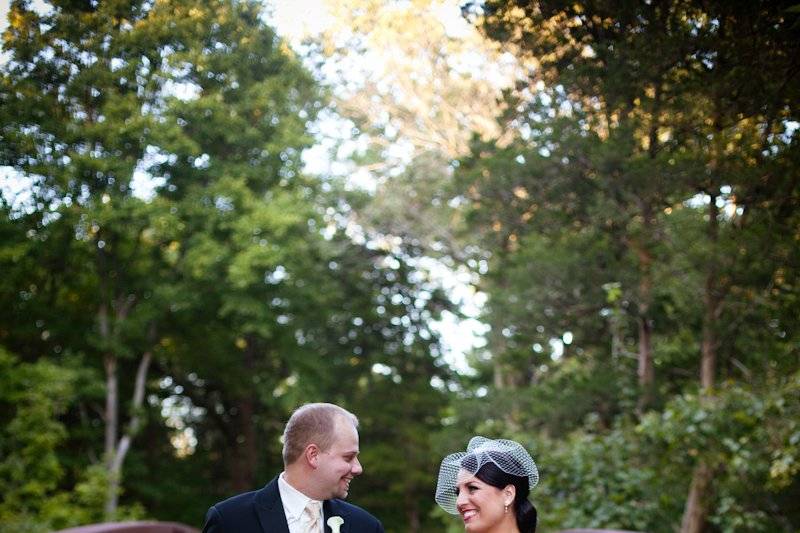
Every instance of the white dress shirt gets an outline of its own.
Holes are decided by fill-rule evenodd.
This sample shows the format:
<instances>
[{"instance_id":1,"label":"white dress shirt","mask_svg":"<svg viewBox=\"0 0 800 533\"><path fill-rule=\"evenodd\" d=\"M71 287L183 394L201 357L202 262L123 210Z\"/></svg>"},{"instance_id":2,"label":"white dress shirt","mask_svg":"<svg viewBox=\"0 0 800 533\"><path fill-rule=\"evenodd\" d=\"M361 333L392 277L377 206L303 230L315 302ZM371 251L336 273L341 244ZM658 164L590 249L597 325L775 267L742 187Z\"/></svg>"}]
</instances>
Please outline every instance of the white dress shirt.
<instances>
[{"instance_id":1,"label":"white dress shirt","mask_svg":"<svg viewBox=\"0 0 800 533\"><path fill-rule=\"evenodd\" d=\"M285 471L279 475L278 482L278 488L286 517L289 530L290 533L303 533L303 513L306 506L312 499L307 496L290 485L285 479ZM322 502L320 502L319 532L324 532L324 519L321 506Z\"/></svg>"}]
</instances>

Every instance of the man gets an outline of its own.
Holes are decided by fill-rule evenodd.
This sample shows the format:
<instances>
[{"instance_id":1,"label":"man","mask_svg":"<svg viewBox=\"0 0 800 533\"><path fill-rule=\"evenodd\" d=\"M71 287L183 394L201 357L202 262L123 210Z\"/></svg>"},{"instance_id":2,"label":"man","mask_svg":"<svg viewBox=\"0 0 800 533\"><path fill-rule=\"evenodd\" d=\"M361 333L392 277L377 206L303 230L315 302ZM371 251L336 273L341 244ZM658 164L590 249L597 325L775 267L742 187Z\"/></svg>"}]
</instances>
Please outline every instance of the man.
<instances>
[{"instance_id":1,"label":"man","mask_svg":"<svg viewBox=\"0 0 800 533\"><path fill-rule=\"evenodd\" d=\"M284 471L260 490L238 495L212 506L207 513L203 533L383 533L383 526L376 518L359 507L341 500L347 496L351 480L363 471L358 456L359 452L358 421L355 415L336 405L325 403L315 403L301 406L291 416L285 427L283 453Z\"/></svg>"}]
</instances>

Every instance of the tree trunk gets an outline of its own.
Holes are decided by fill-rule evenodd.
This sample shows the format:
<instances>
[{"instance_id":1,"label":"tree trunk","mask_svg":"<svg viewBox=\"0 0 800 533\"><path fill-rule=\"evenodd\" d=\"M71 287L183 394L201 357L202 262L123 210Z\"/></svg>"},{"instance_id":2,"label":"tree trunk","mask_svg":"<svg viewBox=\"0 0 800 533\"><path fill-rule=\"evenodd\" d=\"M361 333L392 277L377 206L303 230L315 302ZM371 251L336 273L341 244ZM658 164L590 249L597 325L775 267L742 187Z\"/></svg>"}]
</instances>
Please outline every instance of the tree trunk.
<instances>
[{"instance_id":1,"label":"tree trunk","mask_svg":"<svg viewBox=\"0 0 800 533\"><path fill-rule=\"evenodd\" d=\"M643 240L637 250L639 263L638 314L638 346L639 344L637 374L639 389L639 397L637 403L637 412L641 415L650 407L654 398L655 376L652 349L652 341L653 321L650 313L652 301L653 275L652 273L653 255L647 244L654 240L654 221L653 208L647 198L640 198L639 203L642 218ZM661 87L659 80L655 80L652 86L654 90L654 105L648 139L648 154L651 159L655 161L660 148L658 139L659 117L661 106Z\"/></svg>"},{"instance_id":2,"label":"tree trunk","mask_svg":"<svg viewBox=\"0 0 800 533\"><path fill-rule=\"evenodd\" d=\"M135 381L133 398L131 408L132 415L127 429L117 444L108 472L109 476L105 509L106 519L111 520L117 512L119 492L121 481L122 467L133 440L141 425L141 410L143 402L147 376L152 356L152 352L146 352L143 356L138 367Z\"/></svg>"},{"instance_id":3,"label":"tree trunk","mask_svg":"<svg viewBox=\"0 0 800 533\"><path fill-rule=\"evenodd\" d=\"M110 466L115 448L118 420L117 406L118 402L117 361L115 356L108 354L104 360L104 366L106 377L106 396L105 413L104 417L106 425L105 430L105 445L104 449L105 453L106 464Z\"/></svg>"},{"instance_id":4,"label":"tree trunk","mask_svg":"<svg viewBox=\"0 0 800 533\"><path fill-rule=\"evenodd\" d=\"M505 388L505 383L504 372L502 363L496 352L492 359L493 376L493 380L494 386L496 390L501 391Z\"/></svg>"},{"instance_id":5,"label":"tree trunk","mask_svg":"<svg viewBox=\"0 0 800 533\"><path fill-rule=\"evenodd\" d=\"M117 360L113 354L107 354L104 361L106 377L105 436L105 445L104 454L106 471L108 476L104 509L104 514L107 521L112 521L116 515L119 481L113 472L113 465L116 452L116 439L118 428L118 393Z\"/></svg>"},{"instance_id":6,"label":"tree trunk","mask_svg":"<svg viewBox=\"0 0 800 533\"><path fill-rule=\"evenodd\" d=\"M407 495L406 501L406 505L408 521L408 527L407 531L410 533L418 533L420 530L420 522L419 509L416 500L417 493L416 492Z\"/></svg>"},{"instance_id":7,"label":"tree trunk","mask_svg":"<svg viewBox=\"0 0 800 533\"><path fill-rule=\"evenodd\" d=\"M122 465L129 449L133 436L138 429L140 422L139 410L143 401L146 378L152 356L151 352L144 353L140 363L134 386L134 395L132 405L132 415L128 428L118 443L119 422L118 357L109 351L104 358L104 367L106 375L106 403L104 416L105 424L104 462L107 475L107 482L104 506L104 516L107 521L114 521L117 511L121 477ZM99 327L101 336L106 342L111 340L111 331L107 305L101 304L98 314ZM117 314L116 319L118 323L125 320L135 300L129 297L117 299ZM155 326L151 324L148 334L151 342L155 342Z\"/></svg>"},{"instance_id":8,"label":"tree trunk","mask_svg":"<svg viewBox=\"0 0 800 533\"><path fill-rule=\"evenodd\" d=\"M113 520L116 512L118 487L118 481L113 479L112 468L116 447L116 442L118 427L118 392L117 359L113 353L106 353L103 360L106 382L106 398L104 414L105 431L104 446L104 465L108 476L104 509L104 515L107 521ZM101 304L98 311L98 323L100 336L105 341L110 340L110 328L108 308L106 304Z\"/></svg>"},{"instance_id":9,"label":"tree trunk","mask_svg":"<svg viewBox=\"0 0 800 533\"><path fill-rule=\"evenodd\" d=\"M637 411L640 415L651 405L653 397L654 379L655 379L652 352L652 319L650 315L653 282L652 277L652 269L653 257L645 242L635 246L639 264L638 311L638 361L637 374L639 389L639 398L637 404ZM646 235L650 235L652 231L649 209L643 209L643 216Z\"/></svg>"},{"instance_id":10,"label":"tree trunk","mask_svg":"<svg viewBox=\"0 0 800 533\"><path fill-rule=\"evenodd\" d=\"M116 367L117 363L116 358L113 354L107 353L104 357L104 368L106 380L106 398L104 416L105 427L104 458L107 464L110 464L110 457L112 456L116 438L117 414L116 410L117 400L117 380ZM109 339L110 335L110 330L107 306L101 303L98 313L98 323L100 336L104 341Z\"/></svg>"},{"instance_id":11,"label":"tree trunk","mask_svg":"<svg viewBox=\"0 0 800 533\"><path fill-rule=\"evenodd\" d=\"M709 205L707 235L709 240L710 258L707 265L705 285L703 298L704 306L700 377L701 389L701 400L708 401L715 385L718 340L716 334L717 321L721 310L721 300L719 291L717 246L719 226L718 221L718 208L716 204L716 194L712 193ZM699 533L703 530L709 510L709 504L712 490L713 472L709 464L701 460L695 468L682 520L681 533Z\"/></svg>"},{"instance_id":12,"label":"tree trunk","mask_svg":"<svg viewBox=\"0 0 800 533\"><path fill-rule=\"evenodd\" d=\"M701 533L704 528L708 511L708 502L712 485L713 473L710 467L704 462L700 462L695 468L692 480L689 494L686 504L681 526L681 533Z\"/></svg>"},{"instance_id":13,"label":"tree trunk","mask_svg":"<svg viewBox=\"0 0 800 533\"><path fill-rule=\"evenodd\" d=\"M242 395L236 401L236 438L232 460L231 481L233 491L238 492L252 490L255 483L255 472L258 460L258 453L255 426L255 406L254 393L250 384L243 384ZM255 367L256 351L256 339L249 335L243 356L243 365L246 370L246 376L252 376Z\"/></svg>"},{"instance_id":14,"label":"tree trunk","mask_svg":"<svg viewBox=\"0 0 800 533\"><path fill-rule=\"evenodd\" d=\"M654 376L654 372L652 352L652 322L648 315L645 314L638 319L638 335L639 345L637 374L640 391L637 407L637 411L641 414L651 405L653 398Z\"/></svg>"},{"instance_id":15,"label":"tree trunk","mask_svg":"<svg viewBox=\"0 0 800 533\"><path fill-rule=\"evenodd\" d=\"M255 480L254 473L257 461L257 454L254 424L254 402L251 396L240 398L236 404L236 438L232 460L231 481L233 492L243 492L253 489Z\"/></svg>"},{"instance_id":16,"label":"tree trunk","mask_svg":"<svg viewBox=\"0 0 800 533\"><path fill-rule=\"evenodd\" d=\"M701 352L701 388L706 393L711 393L715 384L715 379L718 343L716 333L717 320L721 311L718 279L717 248L719 226L718 219L719 210L716 204L716 195L712 193L709 208L709 217L707 233L711 250L711 258L708 263L704 294L703 298L704 302L703 333Z\"/></svg>"}]
</instances>

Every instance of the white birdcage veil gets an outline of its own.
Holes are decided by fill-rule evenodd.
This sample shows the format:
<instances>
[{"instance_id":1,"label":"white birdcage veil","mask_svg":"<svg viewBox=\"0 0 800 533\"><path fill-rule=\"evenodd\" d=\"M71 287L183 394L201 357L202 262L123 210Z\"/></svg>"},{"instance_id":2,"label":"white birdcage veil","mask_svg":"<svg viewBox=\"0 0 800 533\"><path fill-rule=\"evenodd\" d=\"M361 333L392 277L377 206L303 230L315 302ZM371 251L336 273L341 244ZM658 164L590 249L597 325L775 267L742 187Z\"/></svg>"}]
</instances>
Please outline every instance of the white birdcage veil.
<instances>
[{"instance_id":1,"label":"white birdcage veil","mask_svg":"<svg viewBox=\"0 0 800 533\"><path fill-rule=\"evenodd\" d=\"M504 439L491 440L480 436L475 436L470 441L465 452L458 452L446 456L441 463L435 497L437 503L447 512L451 514L458 514L456 503L457 496L456 492L457 478L460 470L465 470L475 474L486 464L491 462L505 473L528 479L529 489L533 489L539 479L538 470L535 463L529 453L519 444L513 441Z\"/></svg>"}]
</instances>

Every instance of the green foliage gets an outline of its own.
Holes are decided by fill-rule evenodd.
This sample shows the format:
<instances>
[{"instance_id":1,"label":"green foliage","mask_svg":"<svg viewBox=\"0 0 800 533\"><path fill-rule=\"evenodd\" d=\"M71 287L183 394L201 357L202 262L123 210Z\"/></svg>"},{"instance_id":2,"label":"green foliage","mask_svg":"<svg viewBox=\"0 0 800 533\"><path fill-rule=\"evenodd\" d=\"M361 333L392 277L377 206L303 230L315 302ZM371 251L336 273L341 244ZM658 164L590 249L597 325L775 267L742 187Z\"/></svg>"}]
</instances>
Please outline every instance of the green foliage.
<instances>
[{"instance_id":1,"label":"green foliage","mask_svg":"<svg viewBox=\"0 0 800 533\"><path fill-rule=\"evenodd\" d=\"M673 531L679 520L693 466L701 460L714 465L716 482L710 521L720 531L781 531L787 528L787 519L796 520L796 512L787 509L783 517L773 512L777 505L795 496L798 459L798 382L795 374L764 389L727 384L711 398L705 399L693 394L678 395L660 411L651 411L639 423L621 416L612 428L605 428L596 417L587 418L582 428L560 439L550 439L539 432L534 439L522 432L518 437L528 444L540 466L541 484L532 494L545 530L579 527L613 528L659 532Z\"/></svg>"},{"instance_id":2,"label":"green foliage","mask_svg":"<svg viewBox=\"0 0 800 533\"><path fill-rule=\"evenodd\" d=\"M755 388L728 382L709 399L689 393L676 397L660 413L650 412L636 429L650 446L656 446L669 461L670 468L688 473L693 465L702 460L716 471L715 510L708 519L722 531L773 531L785 529L788 520L797 520L796 512L789 510L787 519L770 511L776 504L796 492L796 475L798 471L798 409L798 374L772 381L766 388Z\"/></svg>"},{"instance_id":3,"label":"green foliage","mask_svg":"<svg viewBox=\"0 0 800 533\"><path fill-rule=\"evenodd\" d=\"M81 381L82 369L45 360L29 363L22 362L4 349L0 349L0 404L4 415L0 421L0 491L3 495L0 505L0 531L29 533L44 532L101 520L106 481L104 469L98 465L73 472L64 456L68 435L67 428L61 420L64 414L77 400L77 387ZM121 516L138 517L144 514L139 507L121 509ZM76 475L77 481L71 490L63 490L64 479Z\"/></svg>"},{"instance_id":4,"label":"green foliage","mask_svg":"<svg viewBox=\"0 0 800 533\"><path fill-rule=\"evenodd\" d=\"M0 163L28 185L28 198L0 202L0 341L10 352L0 351L0 530L36 532L101 520L111 477L102 462L106 377L118 377L121 432L135 414L143 419L123 471L118 518L148 516L199 524L209 503L261 484L281 469L279 433L289 412L303 401L338 401L360 415L365 475L354 483L353 499L381 516L389 531L458 531L463 525L436 509L431 498L438 460L477 433L520 439L532 450L543 477L533 496L545 531L568 527L615 527L658 532L676 529L695 465L709 465L714 476L707 522L717 531L794 531L800 523L800 412L797 375L800 195L796 100L797 14L786 5L678 2L659 3L485 2L481 29L491 38L513 44L521 61L535 60L530 81L494 108L506 109L497 126L483 123L484 132L505 131L502 139L475 138L470 154L453 163L471 134L449 119L432 124L431 116L460 117L452 96L425 102L429 115L415 117L401 101L383 103L403 113L402 135L423 123L432 127L419 138L428 148L373 197L348 193L335 179L316 182L301 172L301 152L313 142L306 129L326 103L321 87L263 21L261 3L247 1L54 3L58 8L40 13L24 0L11 3L0 83ZM429 252L465 260L488 299L481 318L490 326L486 346L470 354L475 375L452 375L432 325L451 304L422 266ZM699 355L711 338L719 387L698 392ZM643 347L650 347L656 379L646 406L635 373ZM134 378L143 353L154 355L143 406L131 408ZM450 147L436 152L430 141L450 132ZM361 98L399 96L373 86ZM464 88L462 71L441 87ZM141 176L151 180L146 194L136 187Z\"/></svg>"},{"instance_id":5,"label":"green foliage","mask_svg":"<svg viewBox=\"0 0 800 533\"><path fill-rule=\"evenodd\" d=\"M485 422L464 414L455 424L465 430L519 435L552 454L540 459L553 484L543 475L540 512L545 527L611 527L670 532L678 526L696 464L713 465L707 521L720 531L792 531L799 524L791 499L797 492L792 423L780 416L778 405L791 405L797 364L797 225L798 202L796 108L792 103L800 86L785 70L797 53L797 19L780 5L680 2L627 4L489 1L464 7L486 35L511 48L530 68L530 78L509 95L504 121L511 133L497 142L476 142L455 171L456 196L473 244L473 264L489 301L482 318L492 327L486 350L476 354L481 374L471 391L483 390ZM721 388L697 392L701 354ZM642 353L652 356L654 383L649 391L635 383L643 362ZM754 42L741 38L752 30Z\"/></svg>"},{"instance_id":6,"label":"green foliage","mask_svg":"<svg viewBox=\"0 0 800 533\"><path fill-rule=\"evenodd\" d=\"M543 527L546 531L574 527L612 528L639 531L668 532L673 530L682 509L683 493L676 488L685 483L685 472L674 470L666 472L654 467L650 450L642 446L641 437L632 431L631 425L623 423L609 431L592 432L590 424L585 430L578 431L559 441L537 440L535 449L540 450L536 457L540 465L541 485L531 495L539 511Z\"/></svg>"},{"instance_id":7,"label":"green foliage","mask_svg":"<svg viewBox=\"0 0 800 533\"><path fill-rule=\"evenodd\" d=\"M60 480L64 475L64 469L57 455L57 449L66 436L66 428L58 419L73 399L74 373L45 361L32 364L20 363L18 359L0 348L0 391L3 407L2 432L0 456L0 485L2 485L3 501L0 507L0 522L25 529L35 530L39 511L55 493ZM45 522L40 526L45 529L49 523Z\"/></svg>"},{"instance_id":8,"label":"green foliage","mask_svg":"<svg viewBox=\"0 0 800 533\"><path fill-rule=\"evenodd\" d=\"M64 474L50 476L51 505L39 518L52 513L54 526L101 520L97 508L111 477L96 463L115 450L103 445L104 377L119 379L119 397L114 408L122 417L114 442L134 414L148 423L134 435L134 447L123 471L120 516L148 514L198 523L209 504L235 492L256 487L280 468L278 433L291 408L314 398L373 408L377 396L394 398L407 387L422 409L442 399L429 380L443 372L436 367L437 340L428 324L447 303L409 264L409 255L347 238L344 225L333 234L322 230L344 220L336 198L321 197L316 184L300 173L300 152L312 142L305 129L322 106L322 91L284 43L263 23L261 3L244 1L187 2L87 5L39 12L23 1L12 3L4 45L9 58L2 68L2 146L0 161L31 181L29 205L3 207L4 302L0 335L27 360L44 362L79 352L86 368L76 382L72 405L57 416L63 463L40 463ZM137 364L145 352L155 357L145 387L148 406L129 408ZM424 425L409 425L404 433L426 435L437 424L434 411ZM188 435L191 430L198 443L175 450L169 439ZM152 180L146 195L137 189L137 176ZM387 378L372 371L379 362L396 374ZM163 489L151 485L165 473L173 476ZM400 482L415 488L423 477L418 473ZM420 497L423 516L432 504ZM74 513L76 501L86 512Z\"/></svg>"},{"instance_id":9,"label":"green foliage","mask_svg":"<svg viewBox=\"0 0 800 533\"><path fill-rule=\"evenodd\" d=\"M73 527L86 524L103 522L105 518L103 510L108 482L106 469L102 465L96 464L83 469L78 475L75 485L71 490L58 493L49 498L42 507L38 518L44 520L51 529ZM146 517L146 512L140 504L122 505L117 512L118 520L138 520Z\"/></svg>"}]
</instances>

